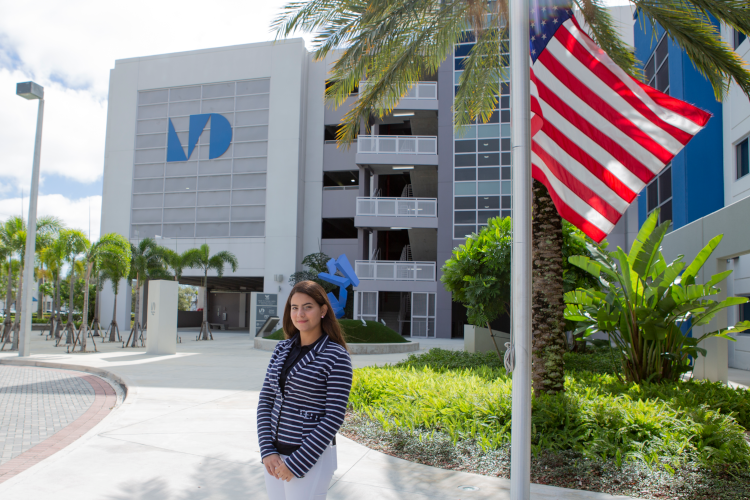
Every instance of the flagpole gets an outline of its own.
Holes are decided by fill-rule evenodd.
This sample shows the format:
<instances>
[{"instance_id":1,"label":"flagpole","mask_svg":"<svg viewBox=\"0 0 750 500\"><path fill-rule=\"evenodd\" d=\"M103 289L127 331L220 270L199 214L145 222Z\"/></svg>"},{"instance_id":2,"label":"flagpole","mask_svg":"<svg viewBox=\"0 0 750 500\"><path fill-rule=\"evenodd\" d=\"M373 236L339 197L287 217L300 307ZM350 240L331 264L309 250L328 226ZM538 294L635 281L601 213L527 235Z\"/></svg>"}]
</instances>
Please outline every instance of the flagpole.
<instances>
[{"instance_id":1,"label":"flagpole","mask_svg":"<svg viewBox=\"0 0 750 500\"><path fill-rule=\"evenodd\" d=\"M529 0L510 0L510 79L511 113L512 181L512 244L511 289L513 297L511 301L511 330L515 360L512 389L511 464L511 500L528 500L530 496L531 420L531 283L532 279L531 226L532 184L530 154L530 37L529 14L531 6Z\"/></svg>"}]
</instances>

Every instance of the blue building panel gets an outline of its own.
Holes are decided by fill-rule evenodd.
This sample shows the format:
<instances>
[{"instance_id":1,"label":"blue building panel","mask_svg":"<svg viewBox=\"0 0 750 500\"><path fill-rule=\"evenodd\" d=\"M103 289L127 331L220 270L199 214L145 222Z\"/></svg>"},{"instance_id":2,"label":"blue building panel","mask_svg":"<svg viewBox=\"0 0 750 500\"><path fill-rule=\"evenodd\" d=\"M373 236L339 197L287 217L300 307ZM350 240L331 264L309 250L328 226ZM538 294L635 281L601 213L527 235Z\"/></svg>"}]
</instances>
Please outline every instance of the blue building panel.
<instances>
[{"instance_id":1,"label":"blue building panel","mask_svg":"<svg viewBox=\"0 0 750 500\"><path fill-rule=\"evenodd\" d=\"M676 43L668 39L669 94L705 110L713 115L704 129L695 136L681 152L676 155L672 162L672 211L673 228L676 229L707 215L723 207L724 203L722 129L722 104L715 98L712 86L697 70L689 58ZM665 32L659 25L653 28L648 20L637 18L641 13L636 13L637 19L634 28L635 57L645 65L649 60ZM643 224L647 216L648 206L646 190L639 194L639 225ZM714 22L718 29L718 22Z\"/></svg>"}]
</instances>

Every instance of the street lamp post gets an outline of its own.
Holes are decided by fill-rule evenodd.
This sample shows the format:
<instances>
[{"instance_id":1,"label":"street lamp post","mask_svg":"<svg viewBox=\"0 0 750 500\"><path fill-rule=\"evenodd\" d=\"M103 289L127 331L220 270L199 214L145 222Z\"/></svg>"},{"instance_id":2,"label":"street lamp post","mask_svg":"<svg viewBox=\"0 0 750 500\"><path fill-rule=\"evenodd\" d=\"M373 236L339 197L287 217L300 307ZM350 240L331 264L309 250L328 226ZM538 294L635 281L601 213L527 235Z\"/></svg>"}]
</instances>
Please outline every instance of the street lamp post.
<instances>
[{"instance_id":1,"label":"street lamp post","mask_svg":"<svg viewBox=\"0 0 750 500\"><path fill-rule=\"evenodd\" d=\"M43 87L33 82L17 83L16 94L29 100L39 100L38 107L37 122L29 203L23 284L22 311L20 326L19 356L25 357L30 355L31 324L33 293L35 244L36 234L36 221L38 189L42 136L42 129L44 106L44 91Z\"/></svg>"}]
</instances>

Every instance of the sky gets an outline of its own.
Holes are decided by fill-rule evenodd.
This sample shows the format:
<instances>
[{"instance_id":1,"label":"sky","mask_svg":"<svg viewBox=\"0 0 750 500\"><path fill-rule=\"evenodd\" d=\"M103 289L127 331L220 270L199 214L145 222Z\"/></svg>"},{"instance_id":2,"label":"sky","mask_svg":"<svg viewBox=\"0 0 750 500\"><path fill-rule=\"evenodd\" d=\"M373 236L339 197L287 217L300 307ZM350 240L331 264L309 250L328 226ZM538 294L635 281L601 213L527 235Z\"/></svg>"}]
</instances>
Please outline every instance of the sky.
<instances>
[{"instance_id":1,"label":"sky","mask_svg":"<svg viewBox=\"0 0 750 500\"><path fill-rule=\"evenodd\" d=\"M37 101L27 101L15 95L15 83L32 80L45 87L45 104L38 215L56 215L70 227L85 230L95 240L99 236L109 73L118 59L273 40L274 35L269 28L271 20L279 13L286 0L214 0L210 2L187 0L131 0L127 2L106 2L87 0L37 0L31 10L26 2L0 0L0 159L0 221L12 215L27 214L36 119ZM628 0L609 0L613 4L624 4Z\"/></svg>"}]
</instances>

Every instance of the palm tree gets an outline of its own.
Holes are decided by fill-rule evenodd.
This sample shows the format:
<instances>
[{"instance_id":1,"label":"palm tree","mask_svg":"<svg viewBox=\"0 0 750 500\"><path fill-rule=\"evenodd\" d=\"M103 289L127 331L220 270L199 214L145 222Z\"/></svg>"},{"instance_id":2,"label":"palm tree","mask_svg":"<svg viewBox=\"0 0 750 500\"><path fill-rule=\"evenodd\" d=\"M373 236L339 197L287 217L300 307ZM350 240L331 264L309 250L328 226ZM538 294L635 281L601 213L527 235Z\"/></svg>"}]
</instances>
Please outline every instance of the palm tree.
<instances>
[{"instance_id":1,"label":"palm tree","mask_svg":"<svg viewBox=\"0 0 750 500\"><path fill-rule=\"evenodd\" d=\"M2 232L0 232L0 258L3 262L3 267L5 270L5 259L8 258L8 265L6 273L7 286L4 315L4 322L2 332L0 336L4 344L11 329L10 306L12 299L13 269L13 250L2 240Z\"/></svg>"},{"instance_id":2,"label":"palm tree","mask_svg":"<svg viewBox=\"0 0 750 500\"><path fill-rule=\"evenodd\" d=\"M131 257L131 244L121 235L114 233L110 233L104 235L96 242L88 246L81 260L84 266L84 297L82 315L82 323L73 345L75 350L76 342L80 338L80 352L86 352L86 347L88 327L88 317L89 285L93 269L104 259L111 261L123 261L120 266L124 266L126 261L129 264Z\"/></svg>"},{"instance_id":3,"label":"palm tree","mask_svg":"<svg viewBox=\"0 0 750 500\"><path fill-rule=\"evenodd\" d=\"M369 130L370 118L387 116L413 84L427 74L435 74L456 43L474 38L475 44L465 60L454 102L454 124L459 127L479 119L487 123L496 107L501 81L507 81L508 4L506 0L491 2L480 0L309 0L288 3L272 24L280 38L298 31L314 32L315 57L320 61L335 49L343 49L329 75L332 84L327 90L327 99L336 107L342 105L362 80L368 85L360 89L356 103L344 116L337 137L340 144L349 146L364 125ZM724 42L709 16L743 33L750 33L750 11L746 0L631 0L645 22L662 27L669 38L683 49L695 66L711 83L717 98L722 99L732 80L750 97L750 73L740 57ZM560 349L564 338L562 315L562 268L556 258L548 262L544 255L562 256L561 222L545 186L535 182L533 250L534 276L532 291L534 305L547 304L545 308L534 308L534 367L533 384L536 394L561 392L564 373ZM639 63L617 33L615 24L602 0L571 0L583 18L594 41L627 73L642 79Z\"/></svg>"},{"instance_id":4,"label":"palm tree","mask_svg":"<svg viewBox=\"0 0 750 500\"><path fill-rule=\"evenodd\" d=\"M119 285L121 281L130 275L130 270L131 262L127 259L108 259L104 258L101 265L102 271L101 276L102 282L109 280L111 284L114 295L113 317L108 329L109 342L114 342L120 339L119 327L116 320L117 308L117 298L119 290Z\"/></svg>"},{"instance_id":5,"label":"palm tree","mask_svg":"<svg viewBox=\"0 0 750 500\"><path fill-rule=\"evenodd\" d=\"M130 279L136 281L136 294L135 317L134 323L125 346L136 347L136 343L140 339L142 347L143 343L142 328L139 315L140 311L140 301L141 287L148 279L162 277L167 273L164 270L165 259L164 254L164 248L157 245L154 239L150 238L145 238L139 242L137 246L131 243L131 250Z\"/></svg>"},{"instance_id":6,"label":"palm tree","mask_svg":"<svg viewBox=\"0 0 750 500\"><path fill-rule=\"evenodd\" d=\"M16 298L16 313L12 328L14 332L12 350L17 350L20 334L20 322L23 306L23 276L25 264L25 253L27 229L25 221L21 217L13 216L8 219L0 229L0 239L17 254L20 265ZM35 246L43 247L50 237L58 232L62 227L62 223L57 217L45 216L37 219L37 228Z\"/></svg>"},{"instance_id":7,"label":"palm tree","mask_svg":"<svg viewBox=\"0 0 750 500\"><path fill-rule=\"evenodd\" d=\"M84 270L82 263L81 256L87 252L91 244L83 231L72 229L67 229L60 232L60 236L62 259L70 267L68 277L69 283L68 318L65 326L66 336L66 344L71 344L76 333L76 329L73 316L74 302L74 287L77 275L80 276ZM84 317L82 322L87 322Z\"/></svg>"},{"instance_id":8,"label":"palm tree","mask_svg":"<svg viewBox=\"0 0 750 500\"><path fill-rule=\"evenodd\" d=\"M60 293L59 295L62 263L62 256L60 252L60 240L56 239L51 245L41 251L39 257L40 261L46 268L45 273L53 284L54 289L53 294L52 314L50 316L50 335L59 338L59 334L60 314L59 310L60 306Z\"/></svg>"},{"instance_id":9,"label":"palm tree","mask_svg":"<svg viewBox=\"0 0 750 500\"><path fill-rule=\"evenodd\" d=\"M174 277L174 281L179 281L181 279L184 269L190 267L188 260L191 254L194 249L190 249L180 254L168 248L164 248L164 256L166 265L171 269Z\"/></svg>"},{"instance_id":10,"label":"palm tree","mask_svg":"<svg viewBox=\"0 0 750 500\"><path fill-rule=\"evenodd\" d=\"M204 288L204 296L203 319L198 340L213 340L212 333L208 320L208 270L214 270L218 277L222 277L225 265L230 265L233 272L236 272L238 265L238 260L231 252L225 251L221 251L211 256L209 246L204 243L198 248L188 250L183 254L185 266L203 270L204 274L203 286Z\"/></svg>"}]
</instances>

